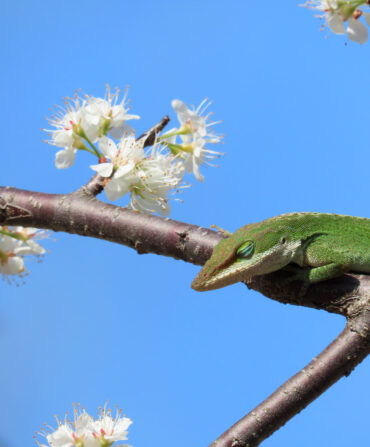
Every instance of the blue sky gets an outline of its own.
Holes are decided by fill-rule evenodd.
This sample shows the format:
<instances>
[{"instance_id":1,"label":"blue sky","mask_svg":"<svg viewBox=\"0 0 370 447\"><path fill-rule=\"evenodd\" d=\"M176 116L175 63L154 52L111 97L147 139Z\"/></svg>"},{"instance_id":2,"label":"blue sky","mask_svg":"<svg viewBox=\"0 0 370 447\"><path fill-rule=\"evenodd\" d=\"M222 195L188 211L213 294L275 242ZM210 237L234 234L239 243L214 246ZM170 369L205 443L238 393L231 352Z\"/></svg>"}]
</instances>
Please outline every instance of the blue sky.
<instances>
[{"instance_id":1,"label":"blue sky","mask_svg":"<svg viewBox=\"0 0 370 447\"><path fill-rule=\"evenodd\" d=\"M135 1L128 0L32 1L5 2L0 19L2 157L2 184L46 192L69 192L87 181L91 174L89 164L95 162L89 154L81 154L71 169L57 172L54 165L55 148L42 142L48 109L78 89L95 96L104 95L105 83L122 88L129 84L133 112L142 116L135 129L141 133L167 113L175 120L170 104L173 97L197 105L206 97L212 98L215 118L224 121L214 129L225 134L223 149L226 153L217 169L204 168L205 184L196 183L182 194L183 204L174 204L171 218L206 226L216 224L232 231L245 224L290 211L332 212L369 217L369 181L368 100L369 44L361 46L319 30L321 22L294 1L274 2L217 1ZM130 249L105 242L59 233L44 243L50 251L42 263L28 263L31 273L19 288L0 282L0 349L2 360L0 375L0 446L19 447L33 445L32 434L46 422L53 424L53 414L61 416L72 409L72 402L80 402L92 413L109 399L134 420L128 442L135 447L153 446L199 447L207 445L321 351L343 328L345 319L314 310L280 305L239 284L201 295L189 288L198 267L153 255L139 256ZM369 360L365 360L349 378L345 378L263 444L267 447L327 445L365 445L368 439L369 389Z\"/></svg>"}]
</instances>

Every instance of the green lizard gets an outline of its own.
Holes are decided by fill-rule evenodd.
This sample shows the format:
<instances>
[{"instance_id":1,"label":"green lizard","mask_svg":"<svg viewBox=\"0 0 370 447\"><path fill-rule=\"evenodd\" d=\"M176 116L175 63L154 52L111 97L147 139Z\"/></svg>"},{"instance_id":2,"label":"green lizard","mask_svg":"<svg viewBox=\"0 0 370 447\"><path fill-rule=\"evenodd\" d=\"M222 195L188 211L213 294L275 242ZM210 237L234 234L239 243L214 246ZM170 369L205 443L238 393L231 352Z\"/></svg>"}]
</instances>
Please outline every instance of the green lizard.
<instances>
[{"instance_id":1,"label":"green lizard","mask_svg":"<svg viewBox=\"0 0 370 447\"><path fill-rule=\"evenodd\" d=\"M199 291L205 291L219 288L260 275L270 273L281 269L289 265L288 269L294 273L287 281L298 280L303 280L305 288L310 284L337 277L346 272L351 271L370 274L370 219L343 215L306 212L286 214L244 226L218 244L215 248L210 259L206 263L192 283L192 288Z\"/></svg>"}]
</instances>

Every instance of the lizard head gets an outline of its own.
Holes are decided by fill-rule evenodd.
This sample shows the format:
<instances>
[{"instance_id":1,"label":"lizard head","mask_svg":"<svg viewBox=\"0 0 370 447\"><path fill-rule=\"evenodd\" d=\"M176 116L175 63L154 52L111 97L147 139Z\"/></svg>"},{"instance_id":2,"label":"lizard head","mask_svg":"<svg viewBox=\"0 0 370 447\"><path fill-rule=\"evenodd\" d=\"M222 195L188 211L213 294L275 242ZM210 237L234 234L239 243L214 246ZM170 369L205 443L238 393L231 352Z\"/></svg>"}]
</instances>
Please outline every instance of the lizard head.
<instances>
[{"instance_id":1,"label":"lizard head","mask_svg":"<svg viewBox=\"0 0 370 447\"><path fill-rule=\"evenodd\" d=\"M277 220L269 219L260 223L246 225L238 230L231 236L223 240L215 247L211 257L205 264L192 283L192 288L198 291L205 291L219 288L259 275L270 273L282 268L291 262L297 249L300 245L300 241L294 240L287 226Z\"/></svg>"}]
</instances>

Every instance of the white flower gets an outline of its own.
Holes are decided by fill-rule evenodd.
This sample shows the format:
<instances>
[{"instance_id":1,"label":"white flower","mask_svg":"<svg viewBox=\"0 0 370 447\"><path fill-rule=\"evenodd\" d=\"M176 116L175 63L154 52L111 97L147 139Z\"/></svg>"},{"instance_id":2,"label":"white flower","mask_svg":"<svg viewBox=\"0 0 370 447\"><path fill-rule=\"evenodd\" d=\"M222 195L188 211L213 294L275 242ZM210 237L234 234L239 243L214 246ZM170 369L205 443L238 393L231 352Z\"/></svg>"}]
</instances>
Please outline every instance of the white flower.
<instances>
[{"instance_id":1,"label":"white flower","mask_svg":"<svg viewBox=\"0 0 370 447\"><path fill-rule=\"evenodd\" d=\"M94 145L100 137L105 136L109 133L115 138L120 138L125 134L133 134L134 132L132 128L126 124L126 121L132 119L140 119L137 115L128 114L128 109L125 104L127 91L120 104L117 104L119 93L118 89L113 95L110 91L108 86L105 98L98 98L87 95L82 99L76 95L73 99L66 99L64 108L60 108L57 114L51 117L49 124L54 128L45 130L50 132L51 140L47 143L64 148L56 154L55 162L57 169L66 169L74 164L77 149L87 151L100 158L99 152Z\"/></svg>"},{"instance_id":2,"label":"white flower","mask_svg":"<svg viewBox=\"0 0 370 447\"><path fill-rule=\"evenodd\" d=\"M17 256L17 252L19 251L23 244L23 242L12 237L4 235L0 235L1 236L0 243L0 273L5 277L9 275L20 275L25 272L25 268L23 259L21 256Z\"/></svg>"},{"instance_id":3,"label":"white flower","mask_svg":"<svg viewBox=\"0 0 370 447\"><path fill-rule=\"evenodd\" d=\"M136 181L136 176L134 172L135 167L145 158L143 146L144 142L141 140L136 140L132 135L121 139L118 148L112 140L107 137L101 137L99 147L105 157L110 160L90 167L97 172L103 177L108 178L112 176L111 180L105 185L105 192L109 200L113 201L116 200L129 192L131 184Z\"/></svg>"},{"instance_id":4,"label":"white flower","mask_svg":"<svg viewBox=\"0 0 370 447\"><path fill-rule=\"evenodd\" d=\"M194 135L195 134L201 137L211 137L214 143L218 142L221 138L212 134L208 129L211 125L217 124L217 122L206 123L209 118L210 114L203 116L202 115L212 102L207 102L207 98L202 102L197 109L189 109L181 100L175 99L172 102L172 106L177 115L179 121L181 125L180 129L187 133Z\"/></svg>"},{"instance_id":5,"label":"white flower","mask_svg":"<svg viewBox=\"0 0 370 447\"><path fill-rule=\"evenodd\" d=\"M81 447L99 447L99 444L93 435L94 426L93 425L93 418L84 411L75 417L75 419L72 424L66 420L64 424L60 424L56 430L45 437L51 447L70 447L74 446Z\"/></svg>"},{"instance_id":6,"label":"white flower","mask_svg":"<svg viewBox=\"0 0 370 447\"><path fill-rule=\"evenodd\" d=\"M184 143L183 150L188 152L185 157L185 168L188 173L193 173L195 177L198 181L204 181L204 176L200 173L199 168L202 165L206 164L210 166L214 166L210 161L222 155L220 152L214 151L209 149L205 147L206 141L201 138L195 138L192 142L187 145L183 140ZM184 136L182 136L183 139L184 140Z\"/></svg>"},{"instance_id":7,"label":"white flower","mask_svg":"<svg viewBox=\"0 0 370 447\"><path fill-rule=\"evenodd\" d=\"M45 249L33 239L37 237L41 238L46 237L44 231L33 228L15 227L11 228L7 227L0 227L0 272L4 278L16 275L22 276L25 272L23 256L28 255L34 255L38 256L45 253Z\"/></svg>"},{"instance_id":8,"label":"white flower","mask_svg":"<svg viewBox=\"0 0 370 447\"><path fill-rule=\"evenodd\" d=\"M216 142L211 138L203 138L197 134L193 136L189 134L179 134L183 144L176 144L177 135L176 134L176 129L172 129L167 133L172 135L164 140L173 153L179 156L183 161L185 166L186 172L194 174L195 178L199 181L204 181L204 177L200 172L199 167L205 164L210 166L214 166L210 161L220 157L223 153L211 150L205 147L206 144Z\"/></svg>"},{"instance_id":9,"label":"white flower","mask_svg":"<svg viewBox=\"0 0 370 447\"><path fill-rule=\"evenodd\" d=\"M133 168L135 164L141 161L145 156L143 145L144 144L142 140L137 140L132 136L128 136L121 139L118 149L114 141L104 136L99 140L99 147L105 158L110 160L110 162L103 162L97 165L89 166L103 177L110 177L114 172L114 178L120 177L129 170Z\"/></svg>"},{"instance_id":10,"label":"white flower","mask_svg":"<svg viewBox=\"0 0 370 447\"><path fill-rule=\"evenodd\" d=\"M60 108L57 114L53 116L49 121L50 125L54 126L54 129L44 129L45 131L50 132L51 140L47 141L50 144L64 149L56 153L55 164L57 169L64 169L73 165L75 160L76 149L87 150L94 153L94 150L90 148L94 137L91 126L85 121L83 111L86 103L77 96L72 100L68 99L65 100L65 108ZM89 143L87 147L84 140Z\"/></svg>"},{"instance_id":11,"label":"white flower","mask_svg":"<svg viewBox=\"0 0 370 447\"><path fill-rule=\"evenodd\" d=\"M115 441L127 440L127 431L132 422L129 418L121 415L121 410L117 411L115 419L111 415L111 411L104 407L96 420L92 417L84 410L80 411L78 408L74 408L74 416L72 421L66 418L63 422L57 419L58 425L56 429L46 426L37 435L45 437L49 447L110 447ZM37 444L41 447L48 447L41 443L36 439Z\"/></svg>"},{"instance_id":12,"label":"white flower","mask_svg":"<svg viewBox=\"0 0 370 447\"><path fill-rule=\"evenodd\" d=\"M368 30L364 24L359 19L362 15L369 26L370 24L370 14L359 9L361 2L356 0L348 1L326 0L309 0L304 6L324 12L324 16L329 29L335 34L345 34L346 31L349 39L362 44L366 42L368 38ZM347 30L345 24L347 21Z\"/></svg>"},{"instance_id":13,"label":"white flower","mask_svg":"<svg viewBox=\"0 0 370 447\"><path fill-rule=\"evenodd\" d=\"M26 227L16 226L12 228L12 233L16 235L24 244L18 249L17 254L26 255L41 255L45 254L46 250L39 244L34 239L43 239L47 237L46 231L31 227Z\"/></svg>"},{"instance_id":14,"label":"white flower","mask_svg":"<svg viewBox=\"0 0 370 447\"><path fill-rule=\"evenodd\" d=\"M137 177L135 182L130 185L131 199L128 207L137 211L141 211L147 213L157 213L163 216L169 216L171 209L167 196L172 190L176 191L182 181L184 170L183 164L180 160L163 153L158 147L154 147L151 156L140 165L140 169L136 173Z\"/></svg>"},{"instance_id":15,"label":"white flower","mask_svg":"<svg viewBox=\"0 0 370 447\"><path fill-rule=\"evenodd\" d=\"M109 132L113 138L119 139L126 133L132 133L132 128L126 124L126 120L137 119L141 118L137 115L128 114L128 109L125 104L127 96L127 89L120 104L117 104L119 95L119 91L118 89L112 94L108 85L107 87L106 95L104 99L86 95L86 105L83 109L83 115L85 120L89 127L94 139L107 134Z\"/></svg>"},{"instance_id":16,"label":"white flower","mask_svg":"<svg viewBox=\"0 0 370 447\"><path fill-rule=\"evenodd\" d=\"M110 411L103 408L99 419L94 422L94 428L93 435L95 438L100 440L101 445L110 445L117 441L122 441L127 440L128 428L132 423L132 420L124 416L121 416L121 411L118 410L115 417L113 418Z\"/></svg>"},{"instance_id":17,"label":"white flower","mask_svg":"<svg viewBox=\"0 0 370 447\"><path fill-rule=\"evenodd\" d=\"M80 129L85 127L84 131L88 131L87 127L83 121L83 117L82 110L85 105L85 101L81 100L77 95L72 99L66 98L64 108L60 107L56 115L52 116L49 120L49 124L55 127L55 129L43 129L51 133L52 140L48 142L59 147L69 148L76 147L79 143L79 137Z\"/></svg>"},{"instance_id":18,"label":"white flower","mask_svg":"<svg viewBox=\"0 0 370 447\"><path fill-rule=\"evenodd\" d=\"M180 129L172 129L159 138L165 142L172 153L178 156L184 161L186 172L193 173L197 180L201 181L205 180L199 169L200 165L205 164L212 165L209 161L223 154L219 152L211 150L204 146L208 143L220 143L221 137L213 134L208 128L216 122L206 123L210 115L201 116L210 104L204 100L197 109L190 109L181 101L176 99L172 101L172 105L177 115L181 125ZM181 137L182 143L176 144L177 135Z\"/></svg>"},{"instance_id":19,"label":"white flower","mask_svg":"<svg viewBox=\"0 0 370 447\"><path fill-rule=\"evenodd\" d=\"M104 137L101 142L100 148L104 155L112 161L90 167L106 178L111 178L105 183L104 190L108 199L114 201L126 194L130 193L131 197L128 207L135 210L150 213L157 212L162 215L168 215L170 211L167 194L181 183L184 171L183 162L169 154L164 152L155 145L149 157L145 157L142 140L137 141L132 137L122 138L118 148L110 138Z\"/></svg>"}]
</instances>

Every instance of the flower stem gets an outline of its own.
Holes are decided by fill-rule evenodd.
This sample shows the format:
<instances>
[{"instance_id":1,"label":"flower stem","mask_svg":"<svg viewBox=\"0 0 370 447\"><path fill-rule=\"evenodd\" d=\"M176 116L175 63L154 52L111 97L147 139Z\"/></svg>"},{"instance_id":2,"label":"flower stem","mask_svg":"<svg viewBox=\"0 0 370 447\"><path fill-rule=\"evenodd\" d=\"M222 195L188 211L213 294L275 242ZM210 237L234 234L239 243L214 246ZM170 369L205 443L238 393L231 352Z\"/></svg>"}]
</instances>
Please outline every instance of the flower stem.
<instances>
[{"instance_id":1,"label":"flower stem","mask_svg":"<svg viewBox=\"0 0 370 447\"><path fill-rule=\"evenodd\" d=\"M6 236L11 237L18 240L24 240L24 237L22 236L18 233L9 232L2 230L0 230L0 234L2 234Z\"/></svg>"},{"instance_id":2,"label":"flower stem","mask_svg":"<svg viewBox=\"0 0 370 447\"><path fill-rule=\"evenodd\" d=\"M191 133L187 127L185 126L181 128L180 129L173 132L170 132L159 137L158 136L158 140L159 140L171 137L172 136L182 135L186 135L190 133Z\"/></svg>"},{"instance_id":3,"label":"flower stem","mask_svg":"<svg viewBox=\"0 0 370 447\"><path fill-rule=\"evenodd\" d=\"M83 147L79 148L79 150L84 150L89 152L95 156L97 156L99 159L101 156L97 150L93 150L87 147L81 148Z\"/></svg>"}]
</instances>

